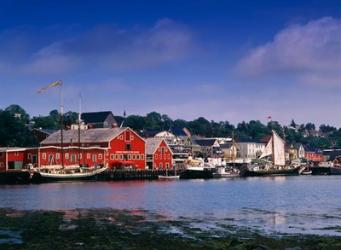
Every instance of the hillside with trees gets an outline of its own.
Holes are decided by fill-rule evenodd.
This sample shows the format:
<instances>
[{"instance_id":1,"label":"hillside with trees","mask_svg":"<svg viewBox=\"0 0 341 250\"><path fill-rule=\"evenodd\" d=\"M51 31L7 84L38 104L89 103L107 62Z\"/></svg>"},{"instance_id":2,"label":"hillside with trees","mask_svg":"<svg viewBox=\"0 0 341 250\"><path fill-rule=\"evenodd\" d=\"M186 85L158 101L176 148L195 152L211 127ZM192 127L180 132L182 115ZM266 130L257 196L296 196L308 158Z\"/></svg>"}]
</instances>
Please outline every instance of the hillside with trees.
<instances>
[{"instance_id":1,"label":"hillside with trees","mask_svg":"<svg viewBox=\"0 0 341 250\"><path fill-rule=\"evenodd\" d=\"M192 134L205 137L230 137L234 136L237 141L258 141L265 136L270 134L271 130L274 130L290 144L297 143L301 143L310 147L323 149L334 147L341 147L341 130L332 126L323 124L317 129L313 123L300 124L296 124L293 119L289 125L282 125L276 121L270 121L266 125L257 120L252 120L247 122L243 121L239 123L235 126L227 121L210 121L202 117L189 121L178 119L173 120L168 115L155 112L150 112L146 116L136 115L131 115L127 117L118 116L114 117L120 122L124 121L124 126L128 126L137 131L154 131L169 130L175 127L188 128ZM57 110L52 110L47 116L36 116L32 117L21 107L17 105L11 105L0 112L0 146L36 146L38 143L32 135L31 130L35 128L50 129L60 129L60 118ZM64 114L64 127L67 128L73 123L77 121L78 113L70 111Z\"/></svg>"}]
</instances>

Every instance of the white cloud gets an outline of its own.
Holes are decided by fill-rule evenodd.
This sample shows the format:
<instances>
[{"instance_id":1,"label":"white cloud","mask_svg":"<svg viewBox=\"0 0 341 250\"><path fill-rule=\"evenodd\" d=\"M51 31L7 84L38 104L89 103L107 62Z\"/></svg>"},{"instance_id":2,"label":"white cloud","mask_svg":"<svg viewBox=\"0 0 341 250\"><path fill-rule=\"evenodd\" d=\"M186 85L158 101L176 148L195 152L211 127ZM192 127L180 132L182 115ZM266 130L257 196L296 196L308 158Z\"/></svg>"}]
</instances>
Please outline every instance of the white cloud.
<instances>
[{"instance_id":1,"label":"white cloud","mask_svg":"<svg viewBox=\"0 0 341 250\"><path fill-rule=\"evenodd\" d=\"M254 77L261 76L278 75L295 76L299 82L317 84L340 84L341 72L341 20L329 17L311 21L303 25L292 25L277 33L272 41L253 49L239 62L238 67L239 72L244 75Z\"/></svg>"}]
</instances>

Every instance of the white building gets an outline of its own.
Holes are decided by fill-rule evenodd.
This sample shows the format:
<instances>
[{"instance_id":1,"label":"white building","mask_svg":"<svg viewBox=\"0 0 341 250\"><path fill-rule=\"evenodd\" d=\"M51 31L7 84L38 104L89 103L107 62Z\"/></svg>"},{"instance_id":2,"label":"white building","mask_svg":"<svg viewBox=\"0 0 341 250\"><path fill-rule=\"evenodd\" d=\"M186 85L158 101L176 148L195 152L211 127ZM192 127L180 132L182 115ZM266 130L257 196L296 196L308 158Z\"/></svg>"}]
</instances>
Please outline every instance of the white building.
<instances>
[{"instance_id":1,"label":"white building","mask_svg":"<svg viewBox=\"0 0 341 250\"><path fill-rule=\"evenodd\" d=\"M252 142L238 142L237 145L237 159L238 159L244 162L251 162L251 160L259 158L262 153L263 153L265 148L265 144L264 143Z\"/></svg>"}]
</instances>

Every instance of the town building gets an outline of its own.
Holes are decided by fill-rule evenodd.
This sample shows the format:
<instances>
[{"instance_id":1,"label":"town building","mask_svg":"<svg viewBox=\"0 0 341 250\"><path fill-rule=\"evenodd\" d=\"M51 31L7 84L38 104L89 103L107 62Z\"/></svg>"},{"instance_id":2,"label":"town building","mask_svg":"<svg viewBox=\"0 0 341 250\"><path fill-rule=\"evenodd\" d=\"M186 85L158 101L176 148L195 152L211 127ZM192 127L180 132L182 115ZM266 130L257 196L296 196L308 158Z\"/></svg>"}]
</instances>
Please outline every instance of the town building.
<instances>
[{"instance_id":1,"label":"town building","mask_svg":"<svg viewBox=\"0 0 341 250\"><path fill-rule=\"evenodd\" d=\"M81 118L82 122L90 128L109 128L118 127L119 125L116 121L112 112L110 111L103 111L101 112L93 112L83 113L81 114Z\"/></svg>"},{"instance_id":2,"label":"town building","mask_svg":"<svg viewBox=\"0 0 341 250\"><path fill-rule=\"evenodd\" d=\"M231 142L225 142L227 143L220 144L220 148L222 152L223 158L224 158L226 162L235 162L237 158L238 152L238 148L236 144L237 143Z\"/></svg>"},{"instance_id":3,"label":"town building","mask_svg":"<svg viewBox=\"0 0 341 250\"><path fill-rule=\"evenodd\" d=\"M265 144L263 143L249 141L247 142L238 142L237 144L237 148L238 152L237 157L238 161L247 162L251 162L251 160L259 158L261 156L265 149Z\"/></svg>"},{"instance_id":4,"label":"town building","mask_svg":"<svg viewBox=\"0 0 341 250\"><path fill-rule=\"evenodd\" d=\"M131 167L137 169L145 169L146 165L145 152L145 140L133 130L129 128L99 128L95 129L81 130L79 135L79 130L69 130L63 131L63 145L64 165L73 165L78 164L90 166L98 165L102 165L114 168ZM48 139L42 141L39 156L40 166L45 165L57 165L62 164L61 151L61 132L59 131L46 138Z\"/></svg>"},{"instance_id":5,"label":"town building","mask_svg":"<svg viewBox=\"0 0 341 250\"><path fill-rule=\"evenodd\" d=\"M171 148L169 147L164 139L156 138L150 138L146 139L146 157L147 165L149 169L172 169L173 167L173 154Z\"/></svg>"},{"instance_id":6,"label":"town building","mask_svg":"<svg viewBox=\"0 0 341 250\"><path fill-rule=\"evenodd\" d=\"M205 157L203 158L212 157L220 157L222 152L221 153L220 145L218 142L218 140L214 138L194 138L192 141L192 152L193 156L198 157Z\"/></svg>"},{"instance_id":7,"label":"town building","mask_svg":"<svg viewBox=\"0 0 341 250\"><path fill-rule=\"evenodd\" d=\"M0 148L0 172L11 170L20 170L26 168L27 168L28 164L36 165L38 162L38 149L36 148L21 148L11 147L13 148L7 147L9 148Z\"/></svg>"},{"instance_id":8,"label":"town building","mask_svg":"<svg viewBox=\"0 0 341 250\"><path fill-rule=\"evenodd\" d=\"M311 162L316 162L314 163L322 162L330 159L326 159L329 157L324 156L324 153L320 150L319 149L307 146L305 146L305 156L306 160L310 161Z\"/></svg>"}]
</instances>

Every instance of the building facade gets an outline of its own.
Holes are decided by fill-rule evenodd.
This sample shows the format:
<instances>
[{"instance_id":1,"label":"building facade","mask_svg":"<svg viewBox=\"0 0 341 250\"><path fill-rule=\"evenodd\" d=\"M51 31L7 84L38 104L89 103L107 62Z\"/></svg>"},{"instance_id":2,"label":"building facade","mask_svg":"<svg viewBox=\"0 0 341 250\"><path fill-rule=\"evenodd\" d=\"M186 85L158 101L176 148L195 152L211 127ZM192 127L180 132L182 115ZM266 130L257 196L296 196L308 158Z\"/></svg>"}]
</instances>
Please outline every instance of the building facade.
<instances>
[{"instance_id":1,"label":"building facade","mask_svg":"<svg viewBox=\"0 0 341 250\"><path fill-rule=\"evenodd\" d=\"M149 138L147 139L146 140L146 150L147 164L149 169L173 169L174 164L173 163L173 152L164 139L156 138Z\"/></svg>"},{"instance_id":2,"label":"building facade","mask_svg":"<svg viewBox=\"0 0 341 250\"><path fill-rule=\"evenodd\" d=\"M131 167L137 169L145 169L146 165L145 152L145 140L130 128L99 128L97 129L82 130L79 137L77 130L68 130L63 132L63 157L65 166L79 164L89 166L101 165L113 168ZM62 163L61 144L61 137L60 130L49 137L41 143L41 147L39 151L39 162L40 166L53 165L58 165Z\"/></svg>"}]
</instances>

